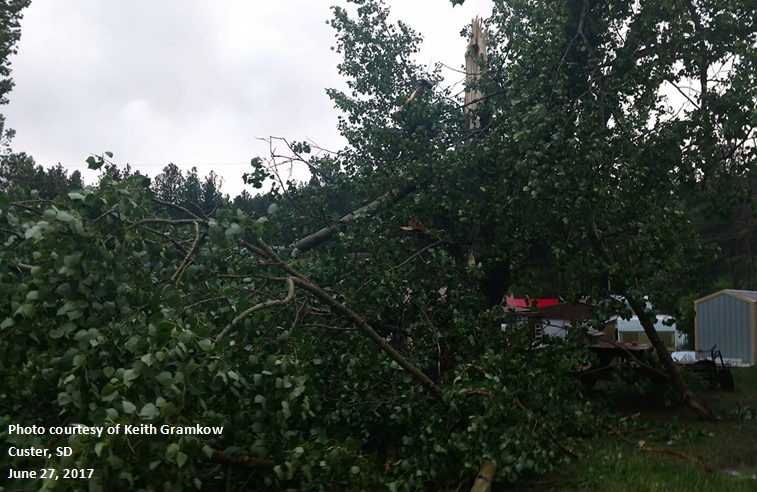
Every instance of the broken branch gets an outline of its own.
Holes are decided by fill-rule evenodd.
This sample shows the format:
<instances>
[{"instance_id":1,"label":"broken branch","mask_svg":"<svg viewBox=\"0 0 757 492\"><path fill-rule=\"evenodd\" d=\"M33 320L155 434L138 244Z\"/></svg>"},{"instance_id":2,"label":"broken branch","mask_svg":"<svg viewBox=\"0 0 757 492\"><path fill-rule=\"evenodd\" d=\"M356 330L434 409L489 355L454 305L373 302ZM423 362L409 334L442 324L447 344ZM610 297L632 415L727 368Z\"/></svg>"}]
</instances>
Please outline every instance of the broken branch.
<instances>
[{"instance_id":1,"label":"broken branch","mask_svg":"<svg viewBox=\"0 0 757 492\"><path fill-rule=\"evenodd\" d=\"M333 309L356 326L380 347L388 356L409 373L437 397L441 397L442 391L438 386L419 369L412 364L400 354L385 340L358 314L348 308L302 274L283 262L275 252L260 238L258 244L264 253L281 268L289 274L295 284L313 294L319 300Z\"/></svg>"},{"instance_id":2,"label":"broken branch","mask_svg":"<svg viewBox=\"0 0 757 492\"><path fill-rule=\"evenodd\" d=\"M334 234L347 226L357 217L363 214L372 214L384 207L390 206L402 199L413 192L417 189L417 185L413 183L402 187L397 187L368 204L353 211L343 217L337 222L318 231L298 241L290 246L289 251L297 250L302 252L312 249L321 244L331 239Z\"/></svg>"}]
</instances>

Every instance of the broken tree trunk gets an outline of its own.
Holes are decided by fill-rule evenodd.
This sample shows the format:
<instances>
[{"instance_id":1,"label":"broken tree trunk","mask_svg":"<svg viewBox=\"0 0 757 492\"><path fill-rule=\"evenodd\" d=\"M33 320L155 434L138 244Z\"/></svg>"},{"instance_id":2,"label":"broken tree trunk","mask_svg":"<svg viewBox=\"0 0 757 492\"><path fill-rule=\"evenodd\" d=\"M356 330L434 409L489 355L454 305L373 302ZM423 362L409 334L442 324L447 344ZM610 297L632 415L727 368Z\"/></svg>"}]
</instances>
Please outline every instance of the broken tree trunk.
<instances>
[{"instance_id":1,"label":"broken tree trunk","mask_svg":"<svg viewBox=\"0 0 757 492\"><path fill-rule=\"evenodd\" d=\"M645 303L629 295L620 288L620 293L624 295L632 310L638 317L641 324L660 359L670 382L685 404L701 418L708 420L716 420L711 411L699 403L685 381L677 365L673 360L667 348L657 332L651 319L646 311ZM610 266L616 263L600 238L596 223L593 217L589 217L588 223L589 227L589 240L595 252L606 265Z\"/></svg>"},{"instance_id":2,"label":"broken tree trunk","mask_svg":"<svg viewBox=\"0 0 757 492\"><path fill-rule=\"evenodd\" d=\"M657 332L650 316L646 311L644 303L630 297L626 296L626 298L633 311L638 317L647 337L651 342L657 353L668 377L675 390L681 397L684 403L701 418L712 421L716 420L711 411L699 403L683 378L678 365L673 361L672 356Z\"/></svg>"},{"instance_id":3,"label":"broken tree trunk","mask_svg":"<svg viewBox=\"0 0 757 492\"><path fill-rule=\"evenodd\" d=\"M481 127L481 122L478 116L474 117L470 114L477 108L477 103L483 99L485 95L476 85L480 77L480 63L486 60L486 42L487 38L486 33L483 28L483 24L481 19L477 17L472 20L471 28L472 27L471 37L468 44L465 55L466 90L465 95L464 113L468 118L468 127L470 131Z\"/></svg>"},{"instance_id":4,"label":"broken tree trunk","mask_svg":"<svg viewBox=\"0 0 757 492\"><path fill-rule=\"evenodd\" d=\"M490 461L485 461L479 471L478 475L470 492L490 492L493 478L497 468L496 464Z\"/></svg>"}]
</instances>

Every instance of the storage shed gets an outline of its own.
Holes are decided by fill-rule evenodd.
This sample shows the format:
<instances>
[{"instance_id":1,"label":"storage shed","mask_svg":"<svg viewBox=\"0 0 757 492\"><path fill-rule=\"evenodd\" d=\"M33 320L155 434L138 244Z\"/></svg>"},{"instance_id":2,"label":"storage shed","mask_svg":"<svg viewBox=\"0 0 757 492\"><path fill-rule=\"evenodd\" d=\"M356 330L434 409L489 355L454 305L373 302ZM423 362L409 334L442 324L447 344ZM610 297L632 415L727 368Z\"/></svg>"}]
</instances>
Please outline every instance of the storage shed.
<instances>
[{"instance_id":1,"label":"storage shed","mask_svg":"<svg viewBox=\"0 0 757 492\"><path fill-rule=\"evenodd\" d=\"M694 301L696 315L695 320L695 350L709 350L716 345L725 359L749 365L757 365L757 292L727 289L709 295Z\"/></svg>"}]
</instances>

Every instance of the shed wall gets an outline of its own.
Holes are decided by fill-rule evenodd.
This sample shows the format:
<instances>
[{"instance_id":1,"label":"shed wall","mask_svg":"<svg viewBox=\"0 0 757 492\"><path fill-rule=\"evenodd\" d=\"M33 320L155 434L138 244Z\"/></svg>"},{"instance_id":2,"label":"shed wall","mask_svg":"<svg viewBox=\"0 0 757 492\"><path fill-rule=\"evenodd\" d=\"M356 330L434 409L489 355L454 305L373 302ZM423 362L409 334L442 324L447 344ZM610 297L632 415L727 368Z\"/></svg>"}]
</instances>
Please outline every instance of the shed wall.
<instances>
[{"instance_id":1,"label":"shed wall","mask_svg":"<svg viewBox=\"0 0 757 492\"><path fill-rule=\"evenodd\" d=\"M751 349L752 345L750 315L750 303L723 294L699 303L697 310L698 344L699 350L708 350L717 345L724 358L740 359L747 363L752 363Z\"/></svg>"}]
</instances>

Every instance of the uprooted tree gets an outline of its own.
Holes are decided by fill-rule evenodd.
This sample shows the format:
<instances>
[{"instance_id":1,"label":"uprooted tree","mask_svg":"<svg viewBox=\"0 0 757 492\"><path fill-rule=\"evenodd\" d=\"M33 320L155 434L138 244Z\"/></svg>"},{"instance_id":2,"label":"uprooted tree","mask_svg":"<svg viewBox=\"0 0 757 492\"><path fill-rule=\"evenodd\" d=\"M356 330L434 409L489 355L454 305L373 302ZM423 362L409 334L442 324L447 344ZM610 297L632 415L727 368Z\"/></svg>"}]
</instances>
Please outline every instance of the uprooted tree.
<instances>
[{"instance_id":1,"label":"uprooted tree","mask_svg":"<svg viewBox=\"0 0 757 492\"><path fill-rule=\"evenodd\" d=\"M490 482L540 474L575 455L576 440L596 432L594 406L569 371L586 357L582 347L559 343L534 351L526 332L500 332L502 296L513 286L529 287L536 272L550 272L568 293L598 297L606 293L608 278L637 312L654 341L654 329L643 297L662 305L679 295L701 250L685 212L684 201L709 199L715 211L741 199L727 183L751 169L753 158L755 27L737 3L682 4L571 1L551 4L516 0L497 4L490 20L486 60L480 57L474 110L466 116L464 99L444 87L438 70L411 61L420 39L405 23L390 24L381 1L361 0L355 17L336 7L333 22L350 92L328 91L344 114L338 125L349 145L334 154L305 143L276 140L292 157L255 160L246 180L256 188L273 177L272 203L265 218L222 207L208 214L154 197L149 180L137 173L119 181L106 172L100 184L53 199L0 197L0 412L8 424L224 426L223 434L68 436L2 434L4 439L20 447L72 447L74 455L54 459L56 467L95 469L86 486L94 489L203 490L262 488L297 490L419 490L473 484L483 463L477 491ZM313 177L305 186L281 179L280 166L297 162L307 164ZM690 108L671 114L664 98L666 87L685 92ZM680 84L692 78L707 88L692 96ZM44 483L61 489L85 487L84 481ZM705 416L683 384L678 392ZM712 69L721 65L726 75L713 80ZM92 167L103 166L105 158L91 158Z\"/></svg>"}]
</instances>

